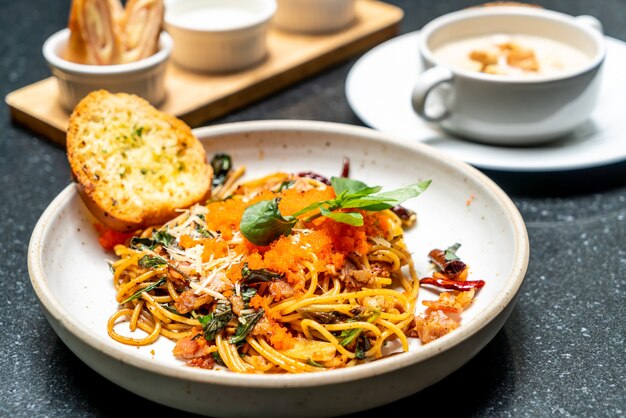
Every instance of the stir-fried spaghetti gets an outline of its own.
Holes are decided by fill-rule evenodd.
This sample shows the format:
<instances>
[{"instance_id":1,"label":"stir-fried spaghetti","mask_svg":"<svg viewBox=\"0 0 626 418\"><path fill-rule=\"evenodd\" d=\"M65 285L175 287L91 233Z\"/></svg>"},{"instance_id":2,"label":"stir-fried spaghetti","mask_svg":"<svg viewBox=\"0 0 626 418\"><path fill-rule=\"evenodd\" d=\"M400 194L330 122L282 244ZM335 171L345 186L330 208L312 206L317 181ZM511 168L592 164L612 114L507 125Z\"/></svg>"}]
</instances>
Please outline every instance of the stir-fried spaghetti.
<instances>
[{"instance_id":1,"label":"stir-fried spaghetti","mask_svg":"<svg viewBox=\"0 0 626 418\"><path fill-rule=\"evenodd\" d=\"M408 351L408 336L414 336L414 314L420 282L404 240L404 221L399 215L408 212L394 210L376 200L377 196L392 202L388 195L375 193L379 189L369 188L359 182L347 183L341 194L322 177L304 173L299 175L279 172L253 181L241 181L243 167L229 172L208 203L195 205L165 224L142 231L124 244L115 245L114 251L119 258L112 263L113 281L121 308L111 316L108 325L109 336L122 343L133 345L149 345L162 335L175 341L174 355L194 366L209 368L224 366L235 372L296 373L351 366L380 358L390 353ZM122 322L129 323L131 331L142 330L141 338L123 335L117 331ZM313 208L305 214L300 212L306 207ZM265 243L262 237L274 233Z\"/></svg>"}]
</instances>

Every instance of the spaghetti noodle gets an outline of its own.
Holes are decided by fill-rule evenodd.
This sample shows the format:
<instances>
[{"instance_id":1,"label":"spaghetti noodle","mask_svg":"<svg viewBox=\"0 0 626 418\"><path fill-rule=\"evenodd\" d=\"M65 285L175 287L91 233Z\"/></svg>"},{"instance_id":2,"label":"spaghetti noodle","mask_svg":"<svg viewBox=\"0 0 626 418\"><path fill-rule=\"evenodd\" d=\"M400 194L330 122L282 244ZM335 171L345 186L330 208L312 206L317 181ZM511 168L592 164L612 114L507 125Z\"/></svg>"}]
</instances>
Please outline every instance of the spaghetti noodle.
<instances>
[{"instance_id":1,"label":"spaghetti noodle","mask_svg":"<svg viewBox=\"0 0 626 418\"><path fill-rule=\"evenodd\" d=\"M320 177L309 173L293 174L278 172L256 180L242 181L243 166L229 171L222 184L214 188L211 201L181 211L180 215L163 225L144 230L125 243L113 247L118 260L112 262L113 280L120 309L108 321L108 333L114 340L131 345L148 345L161 336L177 341L172 353L192 366L212 368L221 366L240 373L301 373L351 366L378 359L390 353L407 351L420 284L411 256L405 244L403 219L389 208L382 209L361 203L333 212L315 202L336 202L339 197L335 189ZM255 203L276 201L280 221L293 219L292 228L279 234L267 244L258 245L248 240L242 229L242 219ZM132 331L141 330L141 337L123 335L117 329L126 322ZM307 217L298 213L306 206L315 208ZM373 190L356 191L360 198Z\"/></svg>"}]
</instances>

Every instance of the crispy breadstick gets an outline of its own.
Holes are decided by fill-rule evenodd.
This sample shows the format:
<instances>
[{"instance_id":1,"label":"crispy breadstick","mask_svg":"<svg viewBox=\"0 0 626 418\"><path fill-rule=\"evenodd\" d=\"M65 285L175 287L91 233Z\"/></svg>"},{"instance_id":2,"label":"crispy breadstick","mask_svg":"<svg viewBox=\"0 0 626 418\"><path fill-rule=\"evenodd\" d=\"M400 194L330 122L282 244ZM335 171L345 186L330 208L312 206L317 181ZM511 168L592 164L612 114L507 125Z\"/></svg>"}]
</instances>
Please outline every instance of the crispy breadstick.
<instances>
[{"instance_id":1,"label":"crispy breadstick","mask_svg":"<svg viewBox=\"0 0 626 418\"><path fill-rule=\"evenodd\" d=\"M74 62L93 65L106 65L133 62L153 55L158 49L159 36L162 29L164 13L164 5L163 0L128 0L125 7L120 0L73 0L67 25L70 30L70 37L64 58Z\"/></svg>"},{"instance_id":2,"label":"crispy breadstick","mask_svg":"<svg viewBox=\"0 0 626 418\"><path fill-rule=\"evenodd\" d=\"M101 65L114 64L118 62L119 48L119 37L118 30L114 21L114 11L112 8L112 2L108 0L73 0L72 9L72 14L75 18L73 31L80 33L83 42L86 48L86 63L89 64Z\"/></svg>"},{"instance_id":3,"label":"crispy breadstick","mask_svg":"<svg viewBox=\"0 0 626 418\"><path fill-rule=\"evenodd\" d=\"M154 54L158 48L159 35L161 31L164 12L164 5L162 0L129 0L126 6L124 24L122 28L122 42L123 46L121 56L121 62L133 62L147 57Z\"/></svg>"},{"instance_id":4,"label":"crispy breadstick","mask_svg":"<svg viewBox=\"0 0 626 418\"><path fill-rule=\"evenodd\" d=\"M88 62L87 53L87 48L81 32L78 20L78 1L72 1L68 22L68 27L70 31L70 35L67 47L65 53L65 59L76 63L85 64Z\"/></svg>"},{"instance_id":5,"label":"crispy breadstick","mask_svg":"<svg viewBox=\"0 0 626 418\"><path fill-rule=\"evenodd\" d=\"M123 5L120 0L108 0L110 9L111 9L113 20L116 26L120 27L124 24L125 14L125 9Z\"/></svg>"}]
</instances>

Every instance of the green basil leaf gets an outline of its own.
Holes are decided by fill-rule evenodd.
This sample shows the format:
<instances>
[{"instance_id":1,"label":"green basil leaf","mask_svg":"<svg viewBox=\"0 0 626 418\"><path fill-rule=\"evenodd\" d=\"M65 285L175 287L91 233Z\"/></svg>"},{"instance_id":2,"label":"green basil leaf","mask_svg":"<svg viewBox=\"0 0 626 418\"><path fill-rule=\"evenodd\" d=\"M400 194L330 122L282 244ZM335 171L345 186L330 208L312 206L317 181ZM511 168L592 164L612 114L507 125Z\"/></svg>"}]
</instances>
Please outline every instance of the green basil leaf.
<instances>
[{"instance_id":1,"label":"green basil leaf","mask_svg":"<svg viewBox=\"0 0 626 418\"><path fill-rule=\"evenodd\" d=\"M256 270L248 268L247 261L242 268L241 271L242 280L239 282L245 284L250 284L273 281L282 278L284 274L274 272L267 269L256 269Z\"/></svg>"},{"instance_id":2,"label":"green basil leaf","mask_svg":"<svg viewBox=\"0 0 626 418\"><path fill-rule=\"evenodd\" d=\"M389 209L396 204L391 201L382 201L379 199L375 199L370 196L366 196L366 197L351 199L344 202L342 206L344 208L356 208L368 211L379 211Z\"/></svg>"},{"instance_id":3,"label":"green basil leaf","mask_svg":"<svg viewBox=\"0 0 626 418\"><path fill-rule=\"evenodd\" d=\"M357 340L355 350L355 356L358 360L362 360L366 358L366 353L371 347L371 345L368 338L361 334Z\"/></svg>"},{"instance_id":4,"label":"green basil leaf","mask_svg":"<svg viewBox=\"0 0 626 418\"><path fill-rule=\"evenodd\" d=\"M295 183L295 181L291 180L287 180L289 181L283 181L280 185L277 191L278 192L291 188Z\"/></svg>"},{"instance_id":5,"label":"green basil leaf","mask_svg":"<svg viewBox=\"0 0 626 418\"><path fill-rule=\"evenodd\" d=\"M308 360L307 358L307 364L312 366L315 367L324 368L325 366L320 363L317 362L309 358Z\"/></svg>"},{"instance_id":6,"label":"green basil leaf","mask_svg":"<svg viewBox=\"0 0 626 418\"><path fill-rule=\"evenodd\" d=\"M166 229L164 230L158 230L154 232L153 233L152 238L158 243L160 243L165 246L169 246L174 240L174 238Z\"/></svg>"},{"instance_id":7,"label":"green basil leaf","mask_svg":"<svg viewBox=\"0 0 626 418\"><path fill-rule=\"evenodd\" d=\"M229 301L221 299L217 302L215 311L208 315L202 316L198 318L203 328L205 339L208 341L214 340L217 334L226 326L233 316L232 307Z\"/></svg>"},{"instance_id":8,"label":"green basil leaf","mask_svg":"<svg viewBox=\"0 0 626 418\"><path fill-rule=\"evenodd\" d=\"M376 195L372 195L367 198L371 199L378 200L382 202L390 203L394 206L403 202L411 198L416 197L422 193L428 188L431 183L431 180L427 180L419 183L415 183L405 187L391 191L380 193Z\"/></svg>"},{"instance_id":9,"label":"green basil leaf","mask_svg":"<svg viewBox=\"0 0 626 418\"><path fill-rule=\"evenodd\" d=\"M218 364L221 366L226 367L226 365L217 351L213 351L215 352L212 352L212 355L217 364Z\"/></svg>"},{"instance_id":10,"label":"green basil leaf","mask_svg":"<svg viewBox=\"0 0 626 418\"><path fill-rule=\"evenodd\" d=\"M301 209L292 215L291 216L295 218L296 217L304 214L311 211L319 208L327 204L329 202L327 201L319 201L321 202L316 202L302 209Z\"/></svg>"},{"instance_id":11,"label":"green basil leaf","mask_svg":"<svg viewBox=\"0 0 626 418\"><path fill-rule=\"evenodd\" d=\"M175 265L169 262L164 258L158 255L154 255L146 254L138 262L138 266L145 268L156 268L160 267L167 266L177 272L186 279L190 281L190 276Z\"/></svg>"},{"instance_id":12,"label":"green basil leaf","mask_svg":"<svg viewBox=\"0 0 626 418\"><path fill-rule=\"evenodd\" d=\"M263 246L268 245L282 235L288 236L297 221L295 217L291 216L283 217L278 208L279 198L275 198L271 200L262 201L250 206L244 212L240 224L240 229L243 235L251 242L256 245Z\"/></svg>"},{"instance_id":13,"label":"green basil leaf","mask_svg":"<svg viewBox=\"0 0 626 418\"><path fill-rule=\"evenodd\" d=\"M130 246L132 249L139 250L143 248L144 247L153 250L157 244L157 242L150 238L146 238L132 237L130 242Z\"/></svg>"},{"instance_id":14,"label":"green basil leaf","mask_svg":"<svg viewBox=\"0 0 626 418\"><path fill-rule=\"evenodd\" d=\"M360 181L344 177L331 177L331 184L335 192L338 197L344 192L348 195L357 195L359 196L372 194L377 192L381 190L380 186L371 187Z\"/></svg>"},{"instance_id":15,"label":"green basil leaf","mask_svg":"<svg viewBox=\"0 0 626 418\"><path fill-rule=\"evenodd\" d=\"M321 214L324 216L339 222L354 226L362 226L364 223L362 214L357 212L332 212L324 208L321 208Z\"/></svg>"},{"instance_id":16,"label":"green basil leaf","mask_svg":"<svg viewBox=\"0 0 626 418\"><path fill-rule=\"evenodd\" d=\"M461 244L459 243L455 243L455 244L447 248L444 252L445 260L449 262L453 261L461 259L456 255L456 251L460 248Z\"/></svg>"},{"instance_id":17,"label":"green basil leaf","mask_svg":"<svg viewBox=\"0 0 626 418\"><path fill-rule=\"evenodd\" d=\"M215 238L215 236L208 230L204 227L198 223L196 223L195 231L202 237L205 238ZM197 215L202 221L206 222L206 217L204 214L201 214Z\"/></svg>"},{"instance_id":18,"label":"green basil leaf","mask_svg":"<svg viewBox=\"0 0 626 418\"><path fill-rule=\"evenodd\" d=\"M260 310L250 314L244 315L239 317L239 323L234 335L228 340L232 344L236 344L244 340L245 340L246 336L251 332L255 325L258 321L264 314L264 310Z\"/></svg>"},{"instance_id":19,"label":"green basil leaf","mask_svg":"<svg viewBox=\"0 0 626 418\"><path fill-rule=\"evenodd\" d=\"M178 311L174 306L170 306L169 303L160 303L159 305L163 308L170 312L171 312L177 315L186 316L190 316L188 315L183 315L180 313Z\"/></svg>"},{"instance_id":20,"label":"green basil leaf","mask_svg":"<svg viewBox=\"0 0 626 418\"><path fill-rule=\"evenodd\" d=\"M333 311L329 312L325 311L315 311L314 308L306 307L297 309L297 312L304 318L312 319L321 324L332 324L344 322L351 317L345 314L338 311Z\"/></svg>"},{"instance_id":21,"label":"green basil leaf","mask_svg":"<svg viewBox=\"0 0 626 418\"><path fill-rule=\"evenodd\" d=\"M344 338L340 341L340 345L344 346L344 347L348 345L353 342L355 338L356 338L361 334L363 330L360 328L355 328L351 329L342 331L342 332L340 336Z\"/></svg>"},{"instance_id":22,"label":"green basil leaf","mask_svg":"<svg viewBox=\"0 0 626 418\"><path fill-rule=\"evenodd\" d=\"M342 205L343 208L358 208L369 211L377 211L389 209L409 199L417 196L424 192L427 189L431 182L430 180L419 183L416 183L402 188L387 192L365 196L349 197L345 199Z\"/></svg>"},{"instance_id":23,"label":"green basil leaf","mask_svg":"<svg viewBox=\"0 0 626 418\"><path fill-rule=\"evenodd\" d=\"M362 333L363 329L361 328L352 328L354 329L343 330L339 336L344 338L340 342L341 345L345 347L351 343ZM361 313L350 319L345 322L355 322L365 320L370 323L374 322L381 316L381 311L377 309L378 310L373 311L369 311L365 313Z\"/></svg>"},{"instance_id":24,"label":"green basil leaf","mask_svg":"<svg viewBox=\"0 0 626 418\"><path fill-rule=\"evenodd\" d=\"M162 244L164 246L168 246L174 241L174 237L167 232L167 228L163 230L155 230L150 238L145 238L133 237L130 242L131 248L136 249L142 249L143 246L151 250L153 250L158 244Z\"/></svg>"},{"instance_id":25,"label":"green basil leaf","mask_svg":"<svg viewBox=\"0 0 626 418\"><path fill-rule=\"evenodd\" d=\"M159 256L145 255L138 260L138 265L143 268L148 268L152 269L165 266L167 265L167 261L163 258Z\"/></svg>"},{"instance_id":26,"label":"green basil leaf","mask_svg":"<svg viewBox=\"0 0 626 418\"><path fill-rule=\"evenodd\" d=\"M162 285L167 281L166 277L161 277L158 281L153 283L146 287L136 292L128 298L121 303L124 304L135 299L136 299L141 296L142 293L151 291L156 288Z\"/></svg>"},{"instance_id":27,"label":"green basil leaf","mask_svg":"<svg viewBox=\"0 0 626 418\"><path fill-rule=\"evenodd\" d=\"M256 288L249 286L244 286L246 285L242 286L240 291L242 299L244 303L245 308L249 308L249 302L257 293L257 292Z\"/></svg>"},{"instance_id":28,"label":"green basil leaf","mask_svg":"<svg viewBox=\"0 0 626 418\"><path fill-rule=\"evenodd\" d=\"M230 155L222 153L215 154L210 163L212 167L213 171L212 187L216 188L224 183L228 175L232 168L232 160Z\"/></svg>"}]
</instances>

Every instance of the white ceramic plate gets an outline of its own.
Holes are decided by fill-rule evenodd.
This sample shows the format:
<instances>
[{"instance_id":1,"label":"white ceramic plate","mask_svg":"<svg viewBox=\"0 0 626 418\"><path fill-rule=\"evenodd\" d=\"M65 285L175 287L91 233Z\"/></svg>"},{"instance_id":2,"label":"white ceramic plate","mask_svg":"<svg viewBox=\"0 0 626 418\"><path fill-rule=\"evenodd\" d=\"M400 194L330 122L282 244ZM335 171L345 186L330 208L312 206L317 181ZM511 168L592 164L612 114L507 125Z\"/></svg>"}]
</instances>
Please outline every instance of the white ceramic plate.
<instances>
[{"instance_id":1,"label":"white ceramic plate","mask_svg":"<svg viewBox=\"0 0 626 418\"><path fill-rule=\"evenodd\" d=\"M563 171L601 166L626 160L626 145L623 134L626 129L626 119L623 114L623 105L626 92L626 78L623 73L626 63L626 43L606 36L607 53L599 102L589 121L566 137L545 145L530 147L501 147L462 140L423 121L413 110L411 103L411 92L419 73L423 70L418 51L419 30L396 37L374 48L361 57L350 70L346 82L346 93L349 104L355 113L366 125L413 142L425 142L450 155L480 168L507 171Z\"/></svg>"},{"instance_id":2,"label":"white ceramic plate","mask_svg":"<svg viewBox=\"0 0 626 418\"><path fill-rule=\"evenodd\" d=\"M70 185L49 205L34 229L29 247L28 264L32 284L47 318L64 343L83 361L105 377L136 394L169 406L196 413L214 416L329 416L346 414L378 406L412 394L438 381L464 364L488 343L501 328L514 306L527 268L529 247L525 225L514 204L498 186L473 167L450 158L423 144L407 144L372 129L324 122L298 121L262 121L234 123L195 130L210 156L219 151L231 154L236 165L246 165L248 179L279 170L293 171L312 170L328 176L339 174L344 155L351 160L351 177L388 189L431 178L433 182L426 192L405 204L418 213L418 225L407 233L406 238L421 276L430 272L427 257L428 250L462 243L458 254L470 267L471 277L487 281L472 306L463 313L461 328L423 347L415 338L408 352L356 367L301 375L247 375L188 367L171 355L173 343L163 338L152 346L137 348L123 345L110 339L106 330L107 319L117 308L107 260L113 258L98 246L92 217L82 204L74 186ZM436 297L424 287L419 299Z\"/></svg>"}]
</instances>

